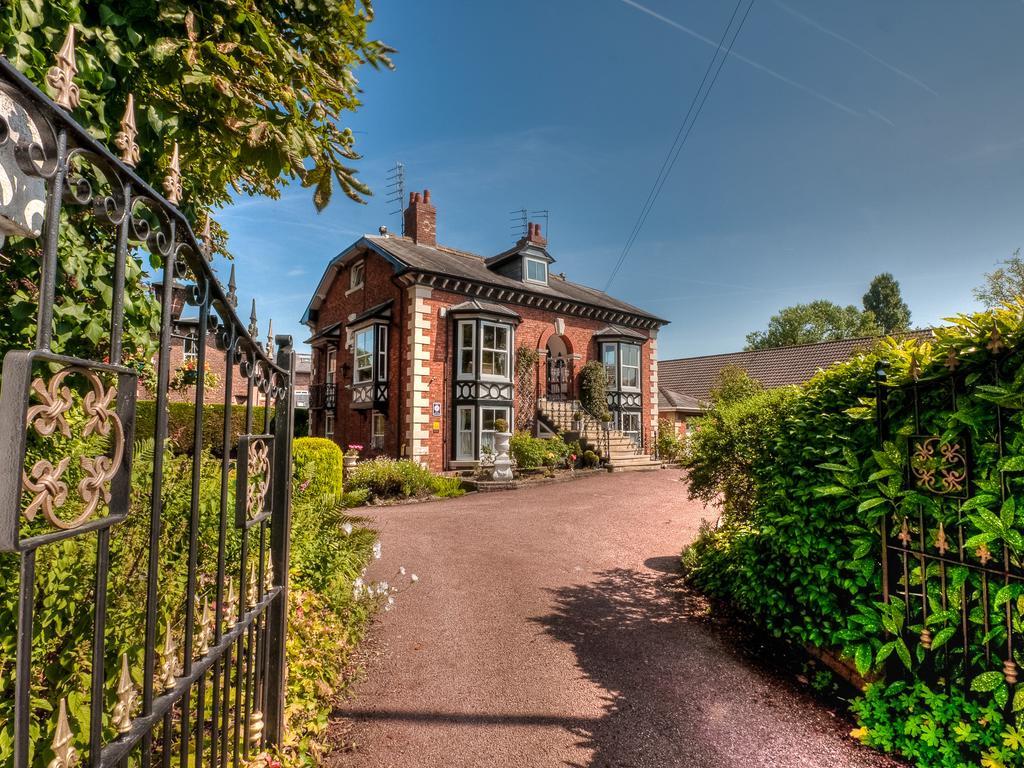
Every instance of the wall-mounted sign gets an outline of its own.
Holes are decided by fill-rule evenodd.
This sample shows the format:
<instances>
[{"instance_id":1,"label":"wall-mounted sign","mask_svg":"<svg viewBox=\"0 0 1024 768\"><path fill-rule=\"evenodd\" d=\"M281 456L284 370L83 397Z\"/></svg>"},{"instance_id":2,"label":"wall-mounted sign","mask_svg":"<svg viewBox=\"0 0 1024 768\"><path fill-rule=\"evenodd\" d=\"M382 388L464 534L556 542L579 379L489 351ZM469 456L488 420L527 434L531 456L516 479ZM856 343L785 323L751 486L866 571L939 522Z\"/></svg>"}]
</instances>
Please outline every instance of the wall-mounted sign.
<instances>
[{"instance_id":1,"label":"wall-mounted sign","mask_svg":"<svg viewBox=\"0 0 1024 768\"><path fill-rule=\"evenodd\" d=\"M440 430L440 421L436 420L434 421L433 422L432 427L434 432L439 432Z\"/></svg>"},{"instance_id":2,"label":"wall-mounted sign","mask_svg":"<svg viewBox=\"0 0 1024 768\"><path fill-rule=\"evenodd\" d=\"M432 414L435 418L441 416L441 403L435 401L432 405Z\"/></svg>"}]
</instances>

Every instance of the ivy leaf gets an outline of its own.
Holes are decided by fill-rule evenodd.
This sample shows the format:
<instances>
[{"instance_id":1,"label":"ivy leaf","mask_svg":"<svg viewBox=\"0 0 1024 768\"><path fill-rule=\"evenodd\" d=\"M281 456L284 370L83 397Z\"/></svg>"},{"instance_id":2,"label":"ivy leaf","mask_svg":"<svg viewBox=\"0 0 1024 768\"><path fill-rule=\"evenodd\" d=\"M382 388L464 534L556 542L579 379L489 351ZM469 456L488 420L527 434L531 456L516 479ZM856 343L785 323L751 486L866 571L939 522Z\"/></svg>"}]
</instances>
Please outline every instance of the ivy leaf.
<instances>
[{"instance_id":1,"label":"ivy leaf","mask_svg":"<svg viewBox=\"0 0 1024 768\"><path fill-rule=\"evenodd\" d=\"M977 692L987 692L994 691L1004 680L1003 673L996 671L988 671L980 674L973 679L971 683L970 690Z\"/></svg>"},{"instance_id":2,"label":"ivy leaf","mask_svg":"<svg viewBox=\"0 0 1024 768\"><path fill-rule=\"evenodd\" d=\"M860 503L857 508L857 512L860 513L865 512L881 505L887 502L887 498L879 497L870 498Z\"/></svg>"}]
</instances>

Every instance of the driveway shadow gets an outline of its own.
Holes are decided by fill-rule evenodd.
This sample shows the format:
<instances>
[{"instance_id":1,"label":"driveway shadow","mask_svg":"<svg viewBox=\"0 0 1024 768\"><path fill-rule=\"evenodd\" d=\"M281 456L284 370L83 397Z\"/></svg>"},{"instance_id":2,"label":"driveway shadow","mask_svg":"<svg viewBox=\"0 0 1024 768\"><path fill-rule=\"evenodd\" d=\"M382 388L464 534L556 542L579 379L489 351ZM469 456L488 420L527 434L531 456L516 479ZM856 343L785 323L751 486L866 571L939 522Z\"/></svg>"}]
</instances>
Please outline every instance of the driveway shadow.
<instances>
[{"instance_id":1,"label":"driveway shadow","mask_svg":"<svg viewBox=\"0 0 1024 768\"><path fill-rule=\"evenodd\" d=\"M675 768L826 766L833 768L894 765L890 760L858 746L845 736L851 725L786 682L749 661L737 643L711 619L706 599L685 587L677 575L616 569L599 573L592 583L550 590L555 604L550 615L532 619L554 638L572 647L581 673L606 691L605 716L570 729L594 755L586 768ZM668 570L668 558L653 558L645 564L657 571ZM583 768L583 763L573 762L566 765Z\"/></svg>"}]
</instances>

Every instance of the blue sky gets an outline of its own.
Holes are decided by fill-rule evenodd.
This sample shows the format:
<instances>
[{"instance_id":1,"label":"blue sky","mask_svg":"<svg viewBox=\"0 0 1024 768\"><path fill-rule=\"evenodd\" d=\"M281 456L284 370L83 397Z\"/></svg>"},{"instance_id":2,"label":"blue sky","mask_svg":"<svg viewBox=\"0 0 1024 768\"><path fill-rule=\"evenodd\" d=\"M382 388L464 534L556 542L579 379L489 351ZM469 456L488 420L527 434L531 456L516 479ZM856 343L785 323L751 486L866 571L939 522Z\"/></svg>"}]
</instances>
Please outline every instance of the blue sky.
<instances>
[{"instance_id":1,"label":"blue sky","mask_svg":"<svg viewBox=\"0 0 1024 768\"><path fill-rule=\"evenodd\" d=\"M942 1L757 0L698 122L627 261L609 292L673 321L661 334L661 358L735 351L782 306L822 298L857 305L873 274L890 270L900 282L917 325L976 307L970 292L985 273L1024 242L1021 221L1024 198L1024 51L1018 39L1024 24L1024 1L990 0L983 4ZM444 244L492 256L513 243L508 212L522 207L551 210L549 250L570 279L603 288L712 54L735 4L726 0L521 0L517 3L403 0L377 1L373 34L397 48L395 71L360 70L365 105L345 122L358 134L360 177L377 192L365 207L338 197L318 215L307 191L294 186L278 201L245 199L219 214L238 260L239 295L257 298L262 329L271 315L276 330L307 338L299 319L327 261L363 233L401 226L385 199L386 173L396 160L406 165L407 190L430 188L438 211L438 236Z\"/></svg>"}]
</instances>

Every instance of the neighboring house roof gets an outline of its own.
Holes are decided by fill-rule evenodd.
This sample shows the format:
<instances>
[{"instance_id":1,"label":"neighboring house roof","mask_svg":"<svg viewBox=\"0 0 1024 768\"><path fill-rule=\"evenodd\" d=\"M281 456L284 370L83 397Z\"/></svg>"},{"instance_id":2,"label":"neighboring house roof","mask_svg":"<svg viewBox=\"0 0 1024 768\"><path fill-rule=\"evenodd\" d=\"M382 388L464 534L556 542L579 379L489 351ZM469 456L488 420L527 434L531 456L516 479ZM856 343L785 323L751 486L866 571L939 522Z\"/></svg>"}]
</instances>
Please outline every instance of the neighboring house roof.
<instances>
[{"instance_id":1,"label":"neighboring house roof","mask_svg":"<svg viewBox=\"0 0 1024 768\"><path fill-rule=\"evenodd\" d=\"M870 349L879 337L862 337L827 342L679 359L661 360L658 364L659 387L704 401L709 399L710 390L717 384L722 369L728 366L738 367L767 388L804 383L820 370L851 357L856 353ZM931 329L910 332L906 336L931 336Z\"/></svg>"},{"instance_id":2,"label":"neighboring house roof","mask_svg":"<svg viewBox=\"0 0 1024 768\"><path fill-rule=\"evenodd\" d=\"M302 318L303 323L309 323L311 311L318 311L341 264L347 257L366 248L373 250L390 262L399 274L411 271L461 279L499 288L507 288L523 294L559 299L630 315L660 324L669 322L644 310L612 297L601 291L569 281L557 275L549 275L548 285L528 283L506 276L489 268L483 256L442 246L429 246L416 243L409 237L366 235L335 257L328 266Z\"/></svg>"},{"instance_id":3,"label":"neighboring house roof","mask_svg":"<svg viewBox=\"0 0 1024 768\"><path fill-rule=\"evenodd\" d=\"M691 413L702 413L704 410L702 403L696 398L671 390L661 387L659 390L659 411L679 411Z\"/></svg>"}]
</instances>

